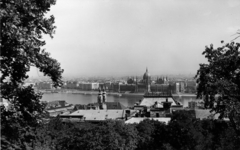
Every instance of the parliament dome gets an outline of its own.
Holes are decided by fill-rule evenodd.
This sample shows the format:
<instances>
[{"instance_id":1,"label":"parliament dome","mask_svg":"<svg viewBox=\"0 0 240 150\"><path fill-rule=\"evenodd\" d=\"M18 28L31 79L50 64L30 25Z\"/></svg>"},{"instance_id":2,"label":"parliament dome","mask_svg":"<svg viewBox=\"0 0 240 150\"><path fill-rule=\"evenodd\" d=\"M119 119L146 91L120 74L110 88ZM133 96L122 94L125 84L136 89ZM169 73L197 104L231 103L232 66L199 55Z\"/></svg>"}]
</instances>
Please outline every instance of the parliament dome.
<instances>
[{"instance_id":1,"label":"parliament dome","mask_svg":"<svg viewBox=\"0 0 240 150\"><path fill-rule=\"evenodd\" d=\"M148 71L148 69L146 69L146 71L143 76L143 80L146 80L150 78L151 77Z\"/></svg>"}]
</instances>

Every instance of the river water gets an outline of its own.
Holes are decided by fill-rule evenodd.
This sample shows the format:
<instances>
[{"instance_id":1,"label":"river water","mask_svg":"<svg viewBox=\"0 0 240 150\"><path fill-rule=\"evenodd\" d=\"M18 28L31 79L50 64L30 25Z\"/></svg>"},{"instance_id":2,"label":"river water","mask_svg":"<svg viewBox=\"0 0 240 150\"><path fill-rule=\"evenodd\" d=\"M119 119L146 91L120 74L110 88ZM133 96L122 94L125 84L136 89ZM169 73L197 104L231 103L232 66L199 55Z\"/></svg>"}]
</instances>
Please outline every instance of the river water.
<instances>
[{"instance_id":1,"label":"river water","mask_svg":"<svg viewBox=\"0 0 240 150\"><path fill-rule=\"evenodd\" d=\"M42 99L44 101L51 101L60 100L64 100L68 103L73 104L85 104L97 102L97 95L95 94L91 94L73 93L44 93ZM125 106L127 107L131 107L132 106L137 102L143 98L143 96L141 95L124 95L120 96L116 95L107 95L107 101L112 102L119 102ZM175 95L172 97L176 100L180 101L183 105L185 107L187 107L189 101L196 100L196 96L194 95Z\"/></svg>"}]
</instances>

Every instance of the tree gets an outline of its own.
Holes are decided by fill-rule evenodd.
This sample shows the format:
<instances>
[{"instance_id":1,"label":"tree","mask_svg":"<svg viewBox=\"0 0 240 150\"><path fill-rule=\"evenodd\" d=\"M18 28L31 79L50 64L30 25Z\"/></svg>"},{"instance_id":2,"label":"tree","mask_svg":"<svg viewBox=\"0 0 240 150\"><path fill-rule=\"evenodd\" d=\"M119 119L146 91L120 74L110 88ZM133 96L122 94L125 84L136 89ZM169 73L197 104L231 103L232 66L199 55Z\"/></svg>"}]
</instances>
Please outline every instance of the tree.
<instances>
[{"instance_id":1,"label":"tree","mask_svg":"<svg viewBox=\"0 0 240 150\"><path fill-rule=\"evenodd\" d=\"M138 131L139 138L137 150L141 150L144 149L148 150L163 149L171 149L171 144L170 146L169 141L168 134L169 136L168 127L166 124L155 120L145 119L135 126Z\"/></svg>"},{"instance_id":2,"label":"tree","mask_svg":"<svg viewBox=\"0 0 240 150\"><path fill-rule=\"evenodd\" d=\"M51 132L46 136L48 136L48 138L51 133L51 136L53 138L47 141L53 141L51 146L47 143L45 147L51 147L55 147L55 149L67 149L76 150L81 149L102 150L127 149L131 150L136 148L137 146L137 133L138 133L133 125L126 125L122 122L120 121L116 121L108 120L106 121L101 122L103 123L95 124L87 123L79 126L77 123L73 123L74 126L68 126L67 128L63 126L60 126L60 130L52 129L51 128ZM58 122L52 122L53 127L54 126L58 126L58 124L53 124ZM87 124L90 127L86 127ZM44 144L45 142L40 142Z\"/></svg>"},{"instance_id":3,"label":"tree","mask_svg":"<svg viewBox=\"0 0 240 150\"><path fill-rule=\"evenodd\" d=\"M206 46L205 50L203 53L208 60L208 64L201 64L196 76L198 85L197 92L197 98L204 98L206 108L209 108L216 113L220 114L220 118L228 117L235 129L240 136L240 50L239 52L240 43L231 42L224 45L215 49L211 43L210 47Z\"/></svg>"},{"instance_id":4,"label":"tree","mask_svg":"<svg viewBox=\"0 0 240 150\"><path fill-rule=\"evenodd\" d=\"M30 69L31 66L36 67L47 76L51 78L55 87L62 84L61 78L62 70L59 63L55 59L51 58L49 53L48 53L41 47L45 45L45 41L41 38L44 33L53 37L55 29L53 15L46 19L45 14L50 10L50 6L55 4L55 0L11 0L1 0L0 3L1 8L0 13L0 29L1 55L0 59L1 63L1 76L0 80L1 84L1 98L5 99L9 102L11 107L8 109L2 106L1 107L1 120L2 124L1 129L2 137L1 139L3 148L12 149L10 148L17 149L15 148L26 149L34 136L32 133L39 122L45 106L40 102L41 94L39 93L35 93L32 86L27 87L23 87L24 80L28 78L27 73Z\"/></svg>"},{"instance_id":5,"label":"tree","mask_svg":"<svg viewBox=\"0 0 240 150\"><path fill-rule=\"evenodd\" d=\"M142 121L137 125L136 126L137 131L138 129L139 137L139 142L137 150L138 149L153 149L154 144L154 140L153 136L155 131L155 124L153 124L157 121L146 119Z\"/></svg>"},{"instance_id":6,"label":"tree","mask_svg":"<svg viewBox=\"0 0 240 150\"><path fill-rule=\"evenodd\" d=\"M174 112L170 122L169 123L167 127L168 143L173 147L171 148L182 150L180 149L186 150L191 149L195 149L197 143L196 139L200 138L199 134L196 131L194 125L196 121L196 119L193 111L178 111Z\"/></svg>"}]
</instances>

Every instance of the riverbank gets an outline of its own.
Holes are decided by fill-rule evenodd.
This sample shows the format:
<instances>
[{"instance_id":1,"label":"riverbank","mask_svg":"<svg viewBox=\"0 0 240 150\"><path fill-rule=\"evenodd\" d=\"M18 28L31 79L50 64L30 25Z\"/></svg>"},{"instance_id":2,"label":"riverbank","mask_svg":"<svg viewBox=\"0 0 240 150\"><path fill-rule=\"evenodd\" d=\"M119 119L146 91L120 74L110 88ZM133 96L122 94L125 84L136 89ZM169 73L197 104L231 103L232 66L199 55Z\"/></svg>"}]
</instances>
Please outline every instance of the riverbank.
<instances>
[{"instance_id":1,"label":"riverbank","mask_svg":"<svg viewBox=\"0 0 240 150\"><path fill-rule=\"evenodd\" d=\"M72 90L66 90L50 91L45 91L41 90L43 91L38 91L42 93L48 93L46 94L54 93L52 94L56 93L60 93L73 94L77 94L92 95L98 95L99 92L97 91L88 91ZM109 92L108 90L107 95L115 95L120 96L129 95L138 96L142 96L145 94L143 93L133 93L127 92L123 93L113 92Z\"/></svg>"},{"instance_id":2,"label":"riverbank","mask_svg":"<svg viewBox=\"0 0 240 150\"><path fill-rule=\"evenodd\" d=\"M100 92L96 91L87 91L75 90L66 89L62 90L54 90L56 91L45 90L39 91L43 93L49 93L47 94L54 93L60 93L75 94L93 95L96 95ZM108 90L107 95L125 96L142 96L145 94L143 93L134 93L126 92L122 93L114 92L109 92ZM180 97L178 98L185 97L192 97L196 96L196 94L190 93L180 93L176 94L172 94L173 97Z\"/></svg>"},{"instance_id":3,"label":"riverbank","mask_svg":"<svg viewBox=\"0 0 240 150\"><path fill-rule=\"evenodd\" d=\"M48 93L43 94L42 101L50 101L65 100L67 103L72 104L86 104L93 103L97 102L98 91L88 91L68 90L64 90L66 91L60 90L58 92L52 93L46 92ZM107 92L107 101L112 102L122 102L120 103L127 107L132 107L137 102L139 102L139 100L143 99L143 94L145 93L123 93L111 92ZM196 99L196 95L192 94L191 95L183 96L186 94L183 94L180 96L176 94L173 94L173 99L182 103L184 107L187 107L189 101L199 101L199 99Z\"/></svg>"}]
</instances>

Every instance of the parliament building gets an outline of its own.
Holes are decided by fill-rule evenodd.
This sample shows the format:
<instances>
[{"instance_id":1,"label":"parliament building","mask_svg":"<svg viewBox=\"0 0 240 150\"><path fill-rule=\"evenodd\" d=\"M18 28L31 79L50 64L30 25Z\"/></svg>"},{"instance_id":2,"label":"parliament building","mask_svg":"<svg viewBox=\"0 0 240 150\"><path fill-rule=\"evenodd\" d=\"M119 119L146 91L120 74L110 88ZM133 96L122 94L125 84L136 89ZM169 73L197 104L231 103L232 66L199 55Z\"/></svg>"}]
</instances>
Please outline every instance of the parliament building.
<instances>
[{"instance_id":1,"label":"parliament building","mask_svg":"<svg viewBox=\"0 0 240 150\"><path fill-rule=\"evenodd\" d=\"M168 84L168 79L167 77L157 78L157 80L153 82L153 81L151 78L151 76L148 70L148 68L146 68L146 70L144 74L142 79L138 79L138 77L136 77L128 78L127 84L121 84L119 83L113 84L113 88L112 86L113 91L118 92L124 92L128 91L129 92L140 93L144 92L145 93L157 92L164 93L168 93L172 92L172 86Z\"/></svg>"}]
</instances>

